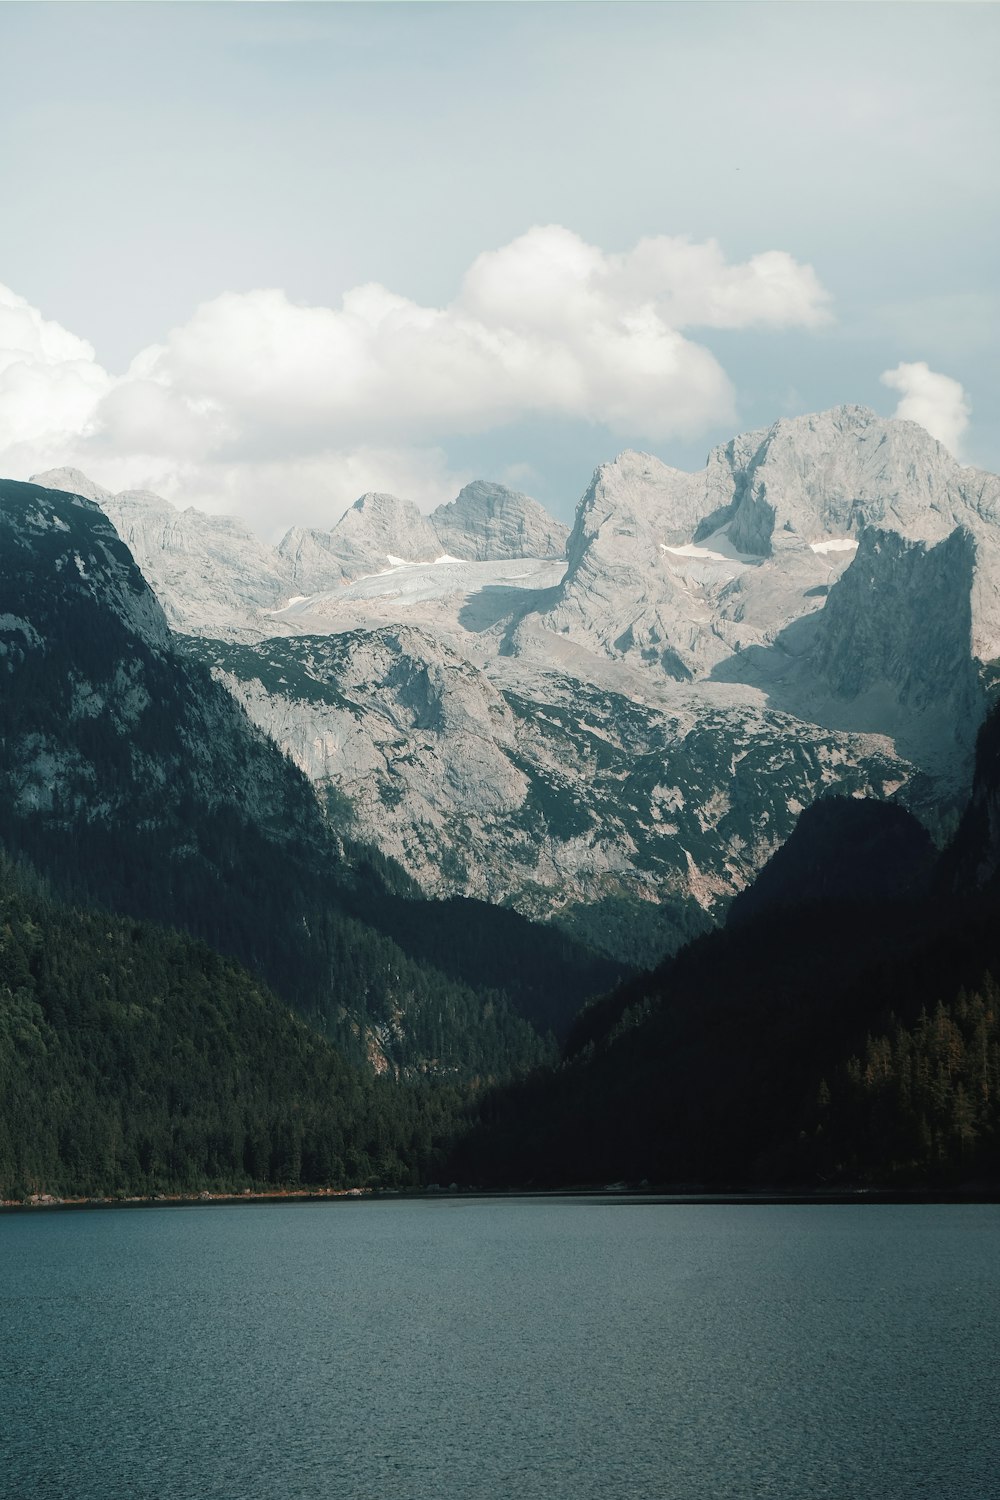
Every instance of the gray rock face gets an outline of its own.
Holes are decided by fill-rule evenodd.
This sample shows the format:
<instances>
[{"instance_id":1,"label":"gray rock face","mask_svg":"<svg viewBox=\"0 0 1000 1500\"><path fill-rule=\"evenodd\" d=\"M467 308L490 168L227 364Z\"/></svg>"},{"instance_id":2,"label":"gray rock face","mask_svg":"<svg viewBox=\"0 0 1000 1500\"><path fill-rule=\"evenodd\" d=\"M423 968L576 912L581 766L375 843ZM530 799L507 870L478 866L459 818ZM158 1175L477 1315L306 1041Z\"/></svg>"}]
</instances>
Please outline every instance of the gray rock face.
<instances>
[{"instance_id":1,"label":"gray rock face","mask_svg":"<svg viewBox=\"0 0 1000 1500\"><path fill-rule=\"evenodd\" d=\"M628 452L598 470L578 509L564 567L551 556L565 534L512 492L478 482L430 518L390 496L365 496L331 532L290 532L274 565L293 601L260 606L232 560L218 613L230 624L190 643L325 794L349 800L359 834L398 859L430 894L478 894L547 918L609 902L652 913L664 896L712 910L748 881L805 805L827 790L893 797L942 820L967 793L973 738L984 709L983 667L1000 657L1000 479L961 467L920 428L847 406L740 436L714 450L701 474L684 474L648 456ZM155 546L148 527L133 531L173 601L171 619L210 615L205 587L164 569L163 555L184 558L184 537L164 529ZM128 534L126 497L99 497ZM238 601L254 627L233 625Z\"/></svg>"},{"instance_id":2,"label":"gray rock face","mask_svg":"<svg viewBox=\"0 0 1000 1500\"><path fill-rule=\"evenodd\" d=\"M874 526L914 541L935 544L961 526L975 538L975 561L972 584L972 646L979 661L1000 656L1000 479L959 466L940 444L913 423L882 420L862 407L843 407L820 415L777 422L767 433L750 433L714 451L701 475L682 475L632 452L599 469L581 506L569 547L569 568L558 597L546 613L524 627L535 651L540 628L615 659L628 658L673 678L704 677L735 651L772 644L790 623L821 608L829 590L850 563L864 529Z\"/></svg>"},{"instance_id":3,"label":"gray rock face","mask_svg":"<svg viewBox=\"0 0 1000 1500\"><path fill-rule=\"evenodd\" d=\"M112 493L95 483L81 471L72 467L60 467L32 476L29 482L37 484L43 487L83 497L97 503L103 510L105 502L113 499Z\"/></svg>"},{"instance_id":4,"label":"gray rock face","mask_svg":"<svg viewBox=\"0 0 1000 1500\"><path fill-rule=\"evenodd\" d=\"M947 783L961 784L970 772L976 735L985 710L985 698L972 648L972 605L977 546L970 532L960 527L934 545L870 527L863 530L857 556L832 589L824 609L812 619L812 642L799 665L800 710L821 722L836 722L860 729L876 726L891 734L898 748Z\"/></svg>"},{"instance_id":5,"label":"gray rock face","mask_svg":"<svg viewBox=\"0 0 1000 1500\"><path fill-rule=\"evenodd\" d=\"M264 613L286 601L291 591L291 569L272 547L260 541L248 527L232 517L202 513L192 508L181 511L149 491L126 491L114 495L91 482L77 470L60 469L38 475L31 481L47 488L85 496L97 502L125 543L156 595L172 628L180 632L259 636L274 629Z\"/></svg>"},{"instance_id":6,"label":"gray rock face","mask_svg":"<svg viewBox=\"0 0 1000 1500\"><path fill-rule=\"evenodd\" d=\"M564 557L569 529L549 516L535 500L501 485L477 480L462 489L455 501L440 507L431 514L430 521L445 553L458 559L476 561L497 561L520 558L557 560Z\"/></svg>"},{"instance_id":7,"label":"gray rock face","mask_svg":"<svg viewBox=\"0 0 1000 1500\"><path fill-rule=\"evenodd\" d=\"M433 527L413 502L382 493L366 493L347 511L330 532L291 530L280 543L279 552L290 565L294 593L313 594L370 574L382 572L399 563L433 562L443 551Z\"/></svg>"},{"instance_id":8,"label":"gray rock face","mask_svg":"<svg viewBox=\"0 0 1000 1500\"><path fill-rule=\"evenodd\" d=\"M901 704L919 709L942 704L941 687L948 686L953 712L956 697L963 699L968 710L974 690L975 672L972 657L972 585L976 554L972 535L960 527L934 546L873 528L864 530L855 561L833 588L823 612L817 645L812 654L812 665L838 695L849 700L882 684L891 684Z\"/></svg>"},{"instance_id":9,"label":"gray rock face","mask_svg":"<svg viewBox=\"0 0 1000 1500\"><path fill-rule=\"evenodd\" d=\"M716 452L701 475L682 474L644 455L626 453L598 470L582 501L568 549L569 568L554 602L518 628L514 648L538 656L540 633L566 638L595 654L632 664L677 682L707 676L718 663L749 645L767 645L794 619L821 606L823 591L849 560L854 544L842 552L818 553L806 544L784 551L779 565L767 566L763 558L738 551L726 529L735 483L729 464L748 451L756 434Z\"/></svg>"},{"instance_id":10,"label":"gray rock face","mask_svg":"<svg viewBox=\"0 0 1000 1500\"><path fill-rule=\"evenodd\" d=\"M706 513L706 494L700 478L674 470L647 455L626 452L613 463L599 468L579 508L567 550L569 566L556 603L526 628L533 632L539 627L570 638L594 652L654 664L671 679L689 680L709 616L701 601L694 599L686 577L692 566L686 559L676 568L670 567L668 547L686 545ZM709 587L731 577L732 568L709 556L695 560Z\"/></svg>"},{"instance_id":11,"label":"gray rock face","mask_svg":"<svg viewBox=\"0 0 1000 1500\"><path fill-rule=\"evenodd\" d=\"M915 423L882 419L864 407L846 406L813 416L779 421L765 435L752 456L733 469L734 493L729 533L734 545L747 552L768 553L790 537L812 543L828 536L858 535L865 526L877 526L917 540L935 542L976 517L994 526L1000 517L1000 479L961 467L941 444Z\"/></svg>"},{"instance_id":12,"label":"gray rock face","mask_svg":"<svg viewBox=\"0 0 1000 1500\"><path fill-rule=\"evenodd\" d=\"M668 712L557 674L515 685L497 681L420 629L385 629L261 642L249 648L192 640L188 647L230 688L256 723L278 740L323 794L332 788L339 817L346 797L354 818L353 832L401 862L429 895L466 894L509 905L541 920L601 906L630 910L630 956L652 962L668 938L659 915L664 901L711 910L742 887L791 830L801 809L828 789L879 797L895 791L912 773L879 737L823 731L747 703L736 707L723 696ZM596 916L585 930L596 944L621 949L622 935L605 936Z\"/></svg>"}]
</instances>

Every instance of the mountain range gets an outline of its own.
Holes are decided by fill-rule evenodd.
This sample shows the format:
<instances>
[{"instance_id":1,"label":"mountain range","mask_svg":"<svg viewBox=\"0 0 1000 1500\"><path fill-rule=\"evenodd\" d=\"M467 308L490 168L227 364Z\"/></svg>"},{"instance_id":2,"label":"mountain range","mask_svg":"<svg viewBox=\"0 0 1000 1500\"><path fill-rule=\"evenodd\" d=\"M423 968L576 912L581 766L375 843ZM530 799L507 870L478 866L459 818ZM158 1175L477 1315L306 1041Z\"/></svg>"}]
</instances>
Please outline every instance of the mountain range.
<instances>
[{"instance_id":1,"label":"mountain range","mask_svg":"<svg viewBox=\"0 0 1000 1500\"><path fill-rule=\"evenodd\" d=\"M568 532L526 496L479 480L429 516L388 494L363 495L329 531L293 529L273 548L231 518L181 511L145 492L110 495L73 470L49 471L34 482L92 498L114 524L159 599L179 645L213 674L299 766L355 837L398 863L428 897L471 896L561 925L617 958L648 963L715 920L791 832L802 809L828 793L891 799L916 811L938 839L948 836L969 789L975 733L986 709L1000 646L1000 480L959 464L919 426L845 407L745 434L713 451L702 473L685 474L648 455L627 452L597 470Z\"/></svg>"},{"instance_id":2,"label":"mountain range","mask_svg":"<svg viewBox=\"0 0 1000 1500\"><path fill-rule=\"evenodd\" d=\"M995 641L997 480L960 467L918 428L849 407L735 439L692 476L631 453L598 470L568 534L525 497L479 482L429 518L389 496L366 496L329 532L291 534L272 549L236 522L176 510L152 495L108 494L66 470L0 487L0 1139L0 1187L16 1194L50 1184L120 1191L281 1183L415 1183L442 1169L465 1180L551 1183L624 1177L700 1183L951 1180L995 1171L1000 1083L995 915L1000 860Z\"/></svg>"},{"instance_id":3,"label":"mountain range","mask_svg":"<svg viewBox=\"0 0 1000 1500\"><path fill-rule=\"evenodd\" d=\"M622 972L562 935L480 903L459 900L452 906L424 901L403 872L352 840L341 822L324 814L307 779L204 668L179 651L160 606L107 517L92 500L39 486L0 481L0 834L9 853L29 859L63 897L177 927L246 964L302 1015L354 1057L394 1076L490 1077L541 1059L584 1000Z\"/></svg>"}]
</instances>

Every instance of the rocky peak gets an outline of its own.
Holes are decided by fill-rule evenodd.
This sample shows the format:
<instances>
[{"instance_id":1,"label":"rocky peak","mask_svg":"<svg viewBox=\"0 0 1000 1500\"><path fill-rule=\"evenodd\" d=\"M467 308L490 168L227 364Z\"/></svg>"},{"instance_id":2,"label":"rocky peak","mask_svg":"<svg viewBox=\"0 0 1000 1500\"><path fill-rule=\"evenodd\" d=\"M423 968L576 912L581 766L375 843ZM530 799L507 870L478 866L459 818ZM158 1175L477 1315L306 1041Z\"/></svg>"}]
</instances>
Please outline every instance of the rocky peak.
<instances>
[{"instance_id":1,"label":"rocky peak","mask_svg":"<svg viewBox=\"0 0 1000 1500\"><path fill-rule=\"evenodd\" d=\"M235 630L260 635L268 631L264 612L284 602L291 593L291 569L274 548L263 542L236 517L203 513L191 507L181 511L164 498L146 490L129 490L114 494L93 483L77 469L59 469L37 476L33 482L95 500L128 548L157 597L172 628L189 633L230 634Z\"/></svg>"},{"instance_id":2,"label":"rocky peak","mask_svg":"<svg viewBox=\"0 0 1000 1500\"><path fill-rule=\"evenodd\" d=\"M819 610L840 575L849 569L863 534L870 529L934 547L960 528L972 541L971 609L973 654L983 662L1000 658L1000 478L963 467L917 424L879 417L863 406L843 406L823 413L781 420L765 431L749 432L714 450L701 474L681 474L651 456L628 452L598 470L580 505L568 547L569 567L557 599L520 632L526 642L547 629L605 657L629 659L672 677L702 676L717 670L728 656L752 646L769 648L794 620ZM893 568L894 590L903 575ZM875 567L888 567L889 553ZM913 622L905 607L899 618Z\"/></svg>"},{"instance_id":3,"label":"rocky peak","mask_svg":"<svg viewBox=\"0 0 1000 1500\"><path fill-rule=\"evenodd\" d=\"M81 471L72 467L59 467L31 476L29 482L44 488L81 496L95 502L103 507L103 502L111 497L111 493L93 481Z\"/></svg>"},{"instance_id":4,"label":"rocky peak","mask_svg":"<svg viewBox=\"0 0 1000 1500\"><path fill-rule=\"evenodd\" d=\"M986 509L994 517L1000 504L1000 480L962 468L938 441L916 423L881 418L863 406L842 406L823 413L777 421L748 458L746 447L733 453L733 501L728 535L740 550L766 555L791 539L811 543L828 536L858 536L865 526L885 527L916 540L936 542Z\"/></svg>"},{"instance_id":5,"label":"rocky peak","mask_svg":"<svg viewBox=\"0 0 1000 1500\"><path fill-rule=\"evenodd\" d=\"M662 543L688 541L707 513L704 476L676 470L652 455L626 449L612 462L599 466L579 506L574 528L567 548L571 572L581 553L598 538L615 551L634 551L625 544L633 540L654 551ZM611 538L624 538L624 544L611 542Z\"/></svg>"},{"instance_id":6,"label":"rocky peak","mask_svg":"<svg viewBox=\"0 0 1000 1500\"><path fill-rule=\"evenodd\" d=\"M367 492L354 502L330 533L334 546L345 550L354 547L383 564L394 555L408 562L432 562L441 552L433 527L414 502L381 492Z\"/></svg>"},{"instance_id":7,"label":"rocky peak","mask_svg":"<svg viewBox=\"0 0 1000 1500\"><path fill-rule=\"evenodd\" d=\"M580 504L567 548L569 566L554 605L544 613L544 627L612 658L633 657L674 679L689 680L703 661L705 636L711 633L710 611L692 592L691 570L701 570L697 587L714 588L733 577L735 563L715 549L691 559L691 540L718 504L718 495L702 474L687 474L650 455L628 451L598 468ZM520 632L523 637L535 627L532 621Z\"/></svg>"},{"instance_id":8,"label":"rocky peak","mask_svg":"<svg viewBox=\"0 0 1000 1500\"><path fill-rule=\"evenodd\" d=\"M569 529L554 519L534 499L495 483L478 479L463 488L453 502L439 507L431 515L430 522L445 552L458 559L476 561L499 561L517 558L560 559L564 556Z\"/></svg>"},{"instance_id":9,"label":"rocky peak","mask_svg":"<svg viewBox=\"0 0 1000 1500\"><path fill-rule=\"evenodd\" d=\"M329 532L294 528L287 533L277 550L291 566L294 591L307 595L328 590L355 579L387 570L395 562L432 562L440 555L442 548L432 526L414 502L385 493L368 492L359 497Z\"/></svg>"}]
</instances>

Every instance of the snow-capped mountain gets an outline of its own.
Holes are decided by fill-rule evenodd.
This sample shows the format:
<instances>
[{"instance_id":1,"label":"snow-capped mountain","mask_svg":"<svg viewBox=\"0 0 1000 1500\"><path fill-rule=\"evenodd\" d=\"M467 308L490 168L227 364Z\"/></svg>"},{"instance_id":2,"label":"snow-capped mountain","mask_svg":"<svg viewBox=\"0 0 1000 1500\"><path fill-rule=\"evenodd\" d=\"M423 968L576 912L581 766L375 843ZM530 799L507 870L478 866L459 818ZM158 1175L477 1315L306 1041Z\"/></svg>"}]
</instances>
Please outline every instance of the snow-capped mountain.
<instances>
[{"instance_id":1,"label":"snow-capped mountain","mask_svg":"<svg viewBox=\"0 0 1000 1500\"><path fill-rule=\"evenodd\" d=\"M328 532L291 531L278 549L266 549L238 528L185 511L183 528L132 526L130 546L194 653L207 662L322 790L349 800L358 834L398 858L428 893L474 892L541 916L584 921L583 912L614 909L662 941L661 902L712 909L744 885L791 829L801 808L828 790L897 798L943 826L967 790L989 664L1000 655L1000 479L962 467L918 426L845 407L740 436L712 452L703 472L687 475L647 455L627 452L597 470L569 536L528 498L479 481L430 516L391 496L366 495ZM96 496L123 528L133 499ZM44 482L80 488L81 479L47 475ZM205 558L189 549L201 533Z\"/></svg>"}]
</instances>

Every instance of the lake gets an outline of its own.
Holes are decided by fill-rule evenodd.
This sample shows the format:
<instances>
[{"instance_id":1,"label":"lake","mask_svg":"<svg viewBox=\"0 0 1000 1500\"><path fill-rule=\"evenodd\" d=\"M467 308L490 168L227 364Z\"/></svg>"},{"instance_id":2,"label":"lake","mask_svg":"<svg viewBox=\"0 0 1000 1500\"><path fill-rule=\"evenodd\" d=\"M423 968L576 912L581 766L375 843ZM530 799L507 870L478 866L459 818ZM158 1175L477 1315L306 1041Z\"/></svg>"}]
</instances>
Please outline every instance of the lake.
<instances>
[{"instance_id":1,"label":"lake","mask_svg":"<svg viewBox=\"0 0 1000 1500\"><path fill-rule=\"evenodd\" d=\"M608 1199L439 1199L21 1213L0 1217L0 1492L7 1497L178 1500L442 1500L729 1500L894 1500L989 1500L1000 1492L1000 1206L642 1204Z\"/></svg>"}]
</instances>

